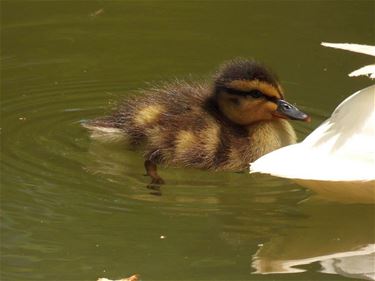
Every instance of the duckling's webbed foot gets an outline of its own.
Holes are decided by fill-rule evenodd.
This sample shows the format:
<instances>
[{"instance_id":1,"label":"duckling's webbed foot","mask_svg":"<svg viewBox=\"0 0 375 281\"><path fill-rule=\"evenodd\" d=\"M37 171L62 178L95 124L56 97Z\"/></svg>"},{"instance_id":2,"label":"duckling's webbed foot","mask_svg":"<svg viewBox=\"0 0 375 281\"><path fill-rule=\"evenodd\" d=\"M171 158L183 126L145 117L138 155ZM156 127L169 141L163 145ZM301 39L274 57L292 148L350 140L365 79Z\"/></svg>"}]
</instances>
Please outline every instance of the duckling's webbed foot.
<instances>
[{"instance_id":1,"label":"duckling's webbed foot","mask_svg":"<svg viewBox=\"0 0 375 281\"><path fill-rule=\"evenodd\" d=\"M147 159L146 161L145 159L144 165L146 170L146 174L151 177L151 185L160 185L165 183L163 179L158 175L157 170L157 165L151 160Z\"/></svg>"}]
</instances>

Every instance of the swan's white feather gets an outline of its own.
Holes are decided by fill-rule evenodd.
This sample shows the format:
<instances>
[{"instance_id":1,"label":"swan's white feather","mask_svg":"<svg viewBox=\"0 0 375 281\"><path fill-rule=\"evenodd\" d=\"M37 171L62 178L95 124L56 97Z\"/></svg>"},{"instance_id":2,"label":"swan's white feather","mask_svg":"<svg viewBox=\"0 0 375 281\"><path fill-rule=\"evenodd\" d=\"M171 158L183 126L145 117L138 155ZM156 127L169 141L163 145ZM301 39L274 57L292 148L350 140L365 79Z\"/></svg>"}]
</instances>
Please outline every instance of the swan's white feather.
<instances>
[{"instance_id":1,"label":"swan's white feather","mask_svg":"<svg viewBox=\"0 0 375 281\"><path fill-rule=\"evenodd\" d=\"M321 45L327 47L335 48L337 49L341 49L354 52L375 56L375 46L366 45L349 43L334 43L322 42Z\"/></svg>"},{"instance_id":2,"label":"swan's white feather","mask_svg":"<svg viewBox=\"0 0 375 281\"><path fill-rule=\"evenodd\" d=\"M368 76L372 79L375 79L375 65L368 65L354 71L349 74L350 77L354 77L363 75Z\"/></svg>"},{"instance_id":3,"label":"swan's white feather","mask_svg":"<svg viewBox=\"0 0 375 281\"><path fill-rule=\"evenodd\" d=\"M257 172L264 173L287 178L308 180L331 181L375 181L375 85L359 91L349 97L340 104L333 113L331 117L309 135L303 142L285 147L270 153L260 158L249 166L252 173Z\"/></svg>"}]
</instances>

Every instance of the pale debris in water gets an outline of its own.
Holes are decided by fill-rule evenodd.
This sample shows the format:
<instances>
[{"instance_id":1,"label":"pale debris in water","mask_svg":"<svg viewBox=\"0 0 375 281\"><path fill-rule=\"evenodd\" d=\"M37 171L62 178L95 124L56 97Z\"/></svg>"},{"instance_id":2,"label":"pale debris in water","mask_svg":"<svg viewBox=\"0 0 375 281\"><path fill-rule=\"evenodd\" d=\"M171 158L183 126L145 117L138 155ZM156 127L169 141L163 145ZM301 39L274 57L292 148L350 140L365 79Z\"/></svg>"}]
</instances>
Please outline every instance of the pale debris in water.
<instances>
[{"instance_id":1,"label":"pale debris in water","mask_svg":"<svg viewBox=\"0 0 375 281\"><path fill-rule=\"evenodd\" d=\"M91 17L96 17L100 15L104 12L104 9L100 9L90 14Z\"/></svg>"},{"instance_id":2,"label":"pale debris in water","mask_svg":"<svg viewBox=\"0 0 375 281\"><path fill-rule=\"evenodd\" d=\"M127 278L124 278L115 280L104 278L100 278L96 281L139 281L139 277L141 277L137 274L133 275Z\"/></svg>"}]
</instances>

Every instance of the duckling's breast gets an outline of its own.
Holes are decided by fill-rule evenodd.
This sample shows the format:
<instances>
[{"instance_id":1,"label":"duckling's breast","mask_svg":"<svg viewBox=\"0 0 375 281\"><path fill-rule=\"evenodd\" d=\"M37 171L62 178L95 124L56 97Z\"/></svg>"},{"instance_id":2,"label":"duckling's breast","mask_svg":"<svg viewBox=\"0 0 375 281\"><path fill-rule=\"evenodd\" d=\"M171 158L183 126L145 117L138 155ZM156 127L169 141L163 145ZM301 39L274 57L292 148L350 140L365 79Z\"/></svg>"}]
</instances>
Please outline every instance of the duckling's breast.
<instances>
[{"instance_id":1,"label":"duckling's breast","mask_svg":"<svg viewBox=\"0 0 375 281\"><path fill-rule=\"evenodd\" d=\"M249 141L251 145L254 152L252 161L272 151L284 146L296 143L297 139L296 134L293 128L287 120L281 119L274 119L276 120L266 121L260 122L248 128L249 130Z\"/></svg>"},{"instance_id":2,"label":"duckling's breast","mask_svg":"<svg viewBox=\"0 0 375 281\"><path fill-rule=\"evenodd\" d=\"M254 125L249 128L249 138L252 145L261 155L257 155L256 154L257 158L269 152L284 146L295 143L297 141L297 137L295 132L293 128L289 123L289 122L283 119L276 119L276 120L260 122Z\"/></svg>"},{"instance_id":3,"label":"duckling's breast","mask_svg":"<svg viewBox=\"0 0 375 281\"><path fill-rule=\"evenodd\" d=\"M248 126L244 131L237 130L228 131L225 137L227 144L226 149L218 153L224 153L222 158L226 159L216 168L219 170L243 170L248 168L249 163L270 152L284 146L295 143L297 138L293 128L286 120L278 119L280 120L264 121Z\"/></svg>"}]
</instances>

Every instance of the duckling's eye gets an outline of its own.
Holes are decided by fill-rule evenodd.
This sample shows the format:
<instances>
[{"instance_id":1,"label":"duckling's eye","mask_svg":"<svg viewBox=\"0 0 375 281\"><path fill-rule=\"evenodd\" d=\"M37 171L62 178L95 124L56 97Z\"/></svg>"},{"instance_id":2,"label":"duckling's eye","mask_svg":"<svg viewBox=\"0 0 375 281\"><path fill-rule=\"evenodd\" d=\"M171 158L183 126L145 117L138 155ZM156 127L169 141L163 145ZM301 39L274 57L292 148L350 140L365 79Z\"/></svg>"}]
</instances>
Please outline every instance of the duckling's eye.
<instances>
[{"instance_id":1,"label":"duckling's eye","mask_svg":"<svg viewBox=\"0 0 375 281\"><path fill-rule=\"evenodd\" d=\"M249 93L247 94L253 98L259 98L263 96L263 93L258 90L250 90L252 91L248 92Z\"/></svg>"}]
</instances>

